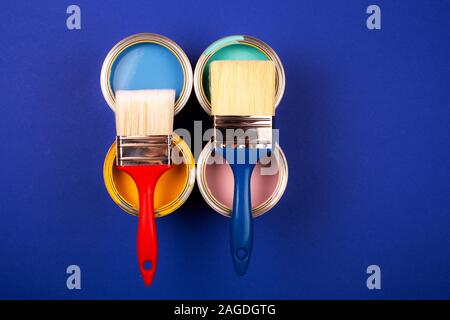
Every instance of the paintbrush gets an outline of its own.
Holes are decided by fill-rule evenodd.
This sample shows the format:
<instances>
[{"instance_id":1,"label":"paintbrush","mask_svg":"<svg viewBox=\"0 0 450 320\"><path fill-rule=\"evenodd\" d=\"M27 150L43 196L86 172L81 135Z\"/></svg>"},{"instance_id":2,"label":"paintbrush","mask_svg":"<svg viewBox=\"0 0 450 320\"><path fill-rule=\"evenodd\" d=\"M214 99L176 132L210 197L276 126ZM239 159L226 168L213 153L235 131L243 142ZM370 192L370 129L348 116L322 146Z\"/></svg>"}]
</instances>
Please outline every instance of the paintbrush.
<instances>
[{"instance_id":1,"label":"paintbrush","mask_svg":"<svg viewBox=\"0 0 450 320\"><path fill-rule=\"evenodd\" d=\"M171 160L173 123L175 96L175 90L125 90L116 92L116 99L115 110L117 135L116 139L117 151L116 163L118 169L127 173L134 181L137 187L139 195L139 209L137 239L137 253L140 271L145 284L149 286L152 282L157 267L157 236L154 212L154 193L156 184L159 178L163 173L172 168Z\"/></svg>"},{"instance_id":2,"label":"paintbrush","mask_svg":"<svg viewBox=\"0 0 450 320\"><path fill-rule=\"evenodd\" d=\"M272 61L229 61L213 61L210 66L210 85L212 112L214 119L214 131L213 136L214 150L222 154L231 167L234 178L234 195L231 221L230 240L233 263L237 274L242 275L246 273L251 254L253 238L251 191L250 185L252 172L256 164L261 157L270 153L272 146L272 118L275 112L275 67Z\"/></svg>"}]
</instances>

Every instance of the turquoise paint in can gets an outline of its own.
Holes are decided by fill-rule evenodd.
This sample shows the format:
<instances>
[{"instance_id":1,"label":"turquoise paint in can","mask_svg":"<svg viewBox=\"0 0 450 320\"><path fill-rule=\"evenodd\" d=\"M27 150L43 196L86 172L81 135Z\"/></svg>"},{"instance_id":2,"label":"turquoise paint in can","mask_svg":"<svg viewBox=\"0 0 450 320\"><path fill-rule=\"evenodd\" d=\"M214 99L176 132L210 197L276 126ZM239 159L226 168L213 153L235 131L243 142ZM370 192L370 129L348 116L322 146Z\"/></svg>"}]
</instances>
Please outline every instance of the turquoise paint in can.
<instances>
[{"instance_id":1,"label":"turquoise paint in can","mask_svg":"<svg viewBox=\"0 0 450 320\"><path fill-rule=\"evenodd\" d=\"M198 100L203 109L209 114L211 114L210 96L209 87L209 66L211 62L218 60L273 60L276 70L276 107L279 104L284 93L285 83L285 73L280 59L272 48L262 41L256 38L244 35L234 35L222 38L216 41L209 46L204 51L197 62L194 73L194 89Z\"/></svg>"},{"instance_id":2,"label":"turquoise paint in can","mask_svg":"<svg viewBox=\"0 0 450 320\"><path fill-rule=\"evenodd\" d=\"M237 44L228 45L218 49L217 51L213 52L211 56L205 65L202 78L203 86L205 93L206 97L210 100L209 84L209 66L211 62L218 60L269 60L269 58L260 50L252 46L237 43Z\"/></svg>"}]
</instances>

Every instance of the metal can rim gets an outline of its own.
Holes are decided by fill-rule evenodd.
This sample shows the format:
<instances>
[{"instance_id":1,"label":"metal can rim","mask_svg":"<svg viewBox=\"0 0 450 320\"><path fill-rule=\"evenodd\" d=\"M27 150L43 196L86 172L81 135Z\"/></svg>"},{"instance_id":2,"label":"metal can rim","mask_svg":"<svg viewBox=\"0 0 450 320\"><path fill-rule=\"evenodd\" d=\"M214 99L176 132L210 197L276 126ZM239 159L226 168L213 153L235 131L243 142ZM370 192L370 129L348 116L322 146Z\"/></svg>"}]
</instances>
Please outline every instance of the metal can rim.
<instances>
[{"instance_id":1,"label":"metal can rim","mask_svg":"<svg viewBox=\"0 0 450 320\"><path fill-rule=\"evenodd\" d=\"M211 140L203 149L199 156L197 161L196 176L197 184L201 194L207 204L216 212L226 217L231 217L232 210L221 203L213 196L207 185L206 180L205 172L207 161L212 151L212 145ZM252 216L255 218L260 216L272 209L279 201L282 197L287 186L289 174L287 160L284 153L279 145L280 144L275 144L273 155L276 157L280 173L278 182L276 187L276 191L263 203L257 207L252 209Z\"/></svg>"},{"instance_id":2,"label":"metal can rim","mask_svg":"<svg viewBox=\"0 0 450 320\"><path fill-rule=\"evenodd\" d=\"M178 209L186 202L193 190L195 183L195 161L192 153L189 147L183 139L174 133L173 136L173 145L180 150L183 156L184 163L187 167L188 172L187 175L187 181L182 193L173 201L167 204L161 208L155 209L155 217L159 218L170 214ZM137 216L138 212L133 206L120 196L120 194L115 186L112 175L112 168L115 162L116 150L115 142L113 142L108 151L104 161L103 170L103 176L106 189L112 200L123 210L130 215Z\"/></svg>"},{"instance_id":3,"label":"metal can rim","mask_svg":"<svg viewBox=\"0 0 450 320\"><path fill-rule=\"evenodd\" d=\"M108 53L103 63L100 76L100 82L102 95L113 112L115 109L115 96L110 83L111 69L116 59L123 51L132 46L141 43L154 43L163 46L172 52L181 64L184 78L183 87L174 107L174 113L176 114L181 111L188 101L193 85L193 73L191 64L187 56L180 46L172 40L162 35L151 33L139 33L127 37L118 42Z\"/></svg>"},{"instance_id":4,"label":"metal can rim","mask_svg":"<svg viewBox=\"0 0 450 320\"><path fill-rule=\"evenodd\" d=\"M209 101L205 94L203 86L203 72L207 63L213 54L224 47L235 44L245 44L256 48L261 51L264 55L275 63L277 78L277 86L275 104L275 108L277 108L283 97L285 89L285 71L280 59L276 53L268 44L257 38L246 35L230 35L217 40L207 47L200 56L196 64L194 72L194 90L199 103L207 114L211 115L211 106Z\"/></svg>"}]
</instances>

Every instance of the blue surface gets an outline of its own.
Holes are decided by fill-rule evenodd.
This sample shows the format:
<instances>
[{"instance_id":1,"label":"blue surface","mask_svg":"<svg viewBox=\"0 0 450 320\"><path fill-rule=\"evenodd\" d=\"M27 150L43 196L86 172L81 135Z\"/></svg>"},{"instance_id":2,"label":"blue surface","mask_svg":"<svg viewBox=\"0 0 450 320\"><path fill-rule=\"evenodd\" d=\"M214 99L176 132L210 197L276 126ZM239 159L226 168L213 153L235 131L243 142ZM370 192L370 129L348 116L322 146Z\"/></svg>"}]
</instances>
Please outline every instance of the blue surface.
<instances>
[{"instance_id":1,"label":"blue surface","mask_svg":"<svg viewBox=\"0 0 450 320\"><path fill-rule=\"evenodd\" d=\"M382 9L382 31L369 31L365 24L368 1L351 2L330 0L250 3L231 1L216 11L205 1L132 1L84 1L76 1L82 12L82 30L69 32L65 25L67 3L59 1L4 2L0 15L2 35L0 88L2 100L0 123L2 142L0 201L0 298L339 298L450 298L450 98L449 91L450 69L449 21L450 1L375 1ZM281 144L290 164L290 180L284 197L271 212L255 220L252 259L246 277L235 275L229 253L229 220L212 212L196 190L180 211L158 220L160 247L158 271L153 287L146 289L140 280L135 251L136 219L122 212L110 199L103 185L102 174L103 159L114 137L114 116L101 95L99 77L102 61L111 47L125 36L143 31L159 33L170 37L184 48L193 64L207 46L222 36L233 34L248 34L261 38L275 49L284 63L287 79L286 94L277 112L277 125L281 130ZM192 94L189 105L177 115L176 126L193 128L193 120L203 120L204 129L211 124ZM366 267L372 264L380 265L382 272L382 291L366 289ZM82 272L82 290L66 289L66 267L71 264L80 265Z\"/></svg>"},{"instance_id":2,"label":"blue surface","mask_svg":"<svg viewBox=\"0 0 450 320\"><path fill-rule=\"evenodd\" d=\"M184 78L182 66L176 56L168 49L161 45L150 43L141 43L132 46L123 51L117 58L112 67L110 80L113 91L120 90L157 89L175 89L178 98L183 86Z\"/></svg>"}]
</instances>

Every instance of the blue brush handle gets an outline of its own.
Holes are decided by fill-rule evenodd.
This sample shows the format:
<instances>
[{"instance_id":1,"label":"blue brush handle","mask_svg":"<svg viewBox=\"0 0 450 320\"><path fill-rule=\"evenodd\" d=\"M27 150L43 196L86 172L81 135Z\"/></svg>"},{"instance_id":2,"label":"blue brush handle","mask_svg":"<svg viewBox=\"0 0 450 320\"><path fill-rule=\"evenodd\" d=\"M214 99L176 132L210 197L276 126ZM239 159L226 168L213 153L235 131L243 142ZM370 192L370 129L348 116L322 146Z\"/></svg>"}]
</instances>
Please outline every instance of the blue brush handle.
<instances>
[{"instance_id":1,"label":"blue brush handle","mask_svg":"<svg viewBox=\"0 0 450 320\"><path fill-rule=\"evenodd\" d=\"M253 148L218 148L217 150L227 160L232 170L234 178L234 192L232 214L231 220L230 237L231 250L234 267L237 274L242 275L246 273L252 251L253 235L252 209L251 200L251 175L256 164L259 159L261 150Z\"/></svg>"},{"instance_id":2,"label":"blue brush handle","mask_svg":"<svg viewBox=\"0 0 450 320\"><path fill-rule=\"evenodd\" d=\"M255 164L243 163L245 164L230 164L234 177L234 190L233 207L230 234L230 238L232 257L236 273L243 276L246 273L252 250L253 234L252 209L251 200L251 189L250 187L251 177Z\"/></svg>"}]
</instances>

